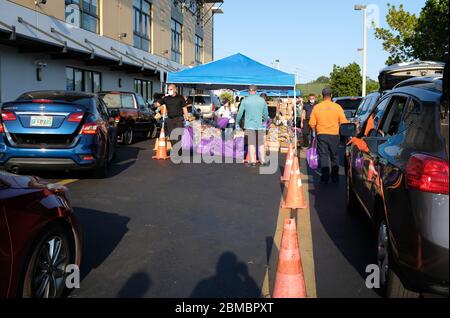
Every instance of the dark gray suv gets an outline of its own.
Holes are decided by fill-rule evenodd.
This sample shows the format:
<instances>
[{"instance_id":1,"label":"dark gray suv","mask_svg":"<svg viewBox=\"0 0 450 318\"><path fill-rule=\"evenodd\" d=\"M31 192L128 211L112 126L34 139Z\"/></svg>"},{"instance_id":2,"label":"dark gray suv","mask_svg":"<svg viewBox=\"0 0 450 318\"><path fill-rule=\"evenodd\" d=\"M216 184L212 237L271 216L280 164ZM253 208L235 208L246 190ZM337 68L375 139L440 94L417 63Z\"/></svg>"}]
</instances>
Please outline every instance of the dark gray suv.
<instances>
[{"instance_id":1,"label":"dark gray suv","mask_svg":"<svg viewBox=\"0 0 450 318\"><path fill-rule=\"evenodd\" d=\"M346 149L347 203L349 212L354 213L358 210L363 210L370 218L375 227L378 263L380 269L382 289L388 297L401 297L414 296L418 293L433 293L445 296L449 295L449 169L448 92L442 91L449 83L443 85L442 79L430 79L407 85L399 85L380 99L354 141ZM346 124L341 127L342 135L348 137L354 136L356 132L355 124Z\"/></svg>"}]
</instances>

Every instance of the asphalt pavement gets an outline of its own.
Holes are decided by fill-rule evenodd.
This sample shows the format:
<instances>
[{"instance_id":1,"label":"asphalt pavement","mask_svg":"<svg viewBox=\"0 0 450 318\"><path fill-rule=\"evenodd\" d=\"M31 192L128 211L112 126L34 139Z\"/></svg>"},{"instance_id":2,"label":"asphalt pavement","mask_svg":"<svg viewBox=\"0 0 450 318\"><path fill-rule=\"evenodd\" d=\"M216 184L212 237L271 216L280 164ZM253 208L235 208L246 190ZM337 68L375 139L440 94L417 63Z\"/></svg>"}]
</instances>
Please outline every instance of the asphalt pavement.
<instances>
[{"instance_id":1,"label":"asphalt pavement","mask_svg":"<svg viewBox=\"0 0 450 318\"><path fill-rule=\"evenodd\" d=\"M119 147L109 178L101 180L90 179L85 173L51 173L43 176L54 180L64 177L70 192L71 201L83 231L83 258L81 268L81 288L72 292L69 297L166 297L173 298L196 297L261 298L271 255L278 253L274 243L282 189L279 175L260 175L257 169L250 169L241 164L191 164L175 165L169 161L152 160L154 141L142 141L127 147ZM348 216L345 210L345 182L343 169L340 185L319 186L319 176L302 162L302 173L308 172L309 178L304 187L309 194L310 209L301 212L310 217L314 268L311 280L315 280L317 297L378 297L377 293L365 287L365 267L375 262L371 227L364 216ZM283 155L279 164L284 165Z\"/></svg>"},{"instance_id":2,"label":"asphalt pavement","mask_svg":"<svg viewBox=\"0 0 450 318\"><path fill-rule=\"evenodd\" d=\"M83 179L69 185L72 203L83 229L84 247L81 289L73 292L72 297L260 297L268 256L267 238L275 232L276 220L280 201L278 175L259 175L257 170L246 169L243 165L203 164L173 165L170 161L152 161L152 144L147 140L131 146L120 148L110 178L102 180Z\"/></svg>"}]
</instances>

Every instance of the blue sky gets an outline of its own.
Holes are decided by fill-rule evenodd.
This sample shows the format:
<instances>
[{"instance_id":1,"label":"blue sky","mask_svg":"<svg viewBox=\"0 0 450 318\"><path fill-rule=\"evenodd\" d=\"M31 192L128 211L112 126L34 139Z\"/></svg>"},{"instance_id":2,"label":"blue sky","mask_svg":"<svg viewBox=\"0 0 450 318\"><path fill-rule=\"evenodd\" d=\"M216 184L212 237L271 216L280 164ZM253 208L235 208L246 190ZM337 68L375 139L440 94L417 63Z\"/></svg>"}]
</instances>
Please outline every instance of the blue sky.
<instances>
[{"instance_id":1,"label":"blue sky","mask_svg":"<svg viewBox=\"0 0 450 318\"><path fill-rule=\"evenodd\" d=\"M398 5L403 3L406 10L418 14L427 0L373 0L367 1L347 0L226 0L222 6L225 14L215 16L215 59L219 59L239 52L268 65L272 64L274 60L279 59L282 70L292 73L299 72L299 82L303 83L313 80L322 75L329 75L332 69L333 64L344 65L354 62L361 64L362 60L362 53L356 50L362 47L363 31L363 15L361 11L354 11L353 6L358 3L377 6L380 10L379 19L381 26L386 26L387 3ZM388 55L382 48L381 41L374 38L373 29L368 29L367 38L367 72L369 77L377 79L379 70L383 67Z\"/></svg>"}]
</instances>

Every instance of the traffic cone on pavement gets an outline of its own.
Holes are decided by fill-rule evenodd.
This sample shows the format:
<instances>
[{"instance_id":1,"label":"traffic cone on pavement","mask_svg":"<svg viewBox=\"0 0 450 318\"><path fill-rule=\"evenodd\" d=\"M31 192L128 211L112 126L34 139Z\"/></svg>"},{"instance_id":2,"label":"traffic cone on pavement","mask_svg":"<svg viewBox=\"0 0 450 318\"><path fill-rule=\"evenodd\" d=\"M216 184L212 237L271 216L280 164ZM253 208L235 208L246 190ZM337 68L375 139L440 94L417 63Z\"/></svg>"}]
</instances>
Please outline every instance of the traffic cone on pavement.
<instances>
[{"instance_id":1,"label":"traffic cone on pavement","mask_svg":"<svg viewBox=\"0 0 450 318\"><path fill-rule=\"evenodd\" d=\"M273 298L307 298L306 289L298 241L296 223L295 219L287 219L284 224L281 245L278 262L274 288L273 294Z\"/></svg>"},{"instance_id":2,"label":"traffic cone on pavement","mask_svg":"<svg viewBox=\"0 0 450 318\"><path fill-rule=\"evenodd\" d=\"M292 168L293 160L294 158L293 153L292 144L289 144L287 157L286 158L286 163L284 169L284 174L281 178L281 181L289 181Z\"/></svg>"},{"instance_id":3,"label":"traffic cone on pavement","mask_svg":"<svg viewBox=\"0 0 450 318\"><path fill-rule=\"evenodd\" d=\"M289 180L287 188L286 196L283 203L282 208L297 209L306 209L307 205L304 198L302 182L300 172L299 164L299 160L297 156L294 156L293 163Z\"/></svg>"},{"instance_id":4,"label":"traffic cone on pavement","mask_svg":"<svg viewBox=\"0 0 450 318\"><path fill-rule=\"evenodd\" d=\"M161 130L160 136L156 143L158 145L155 156L151 157L154 159L161 160L166 160L171 158L167 155L167 146L165 132L163 127Z\"/></svg>"}]
</instances>

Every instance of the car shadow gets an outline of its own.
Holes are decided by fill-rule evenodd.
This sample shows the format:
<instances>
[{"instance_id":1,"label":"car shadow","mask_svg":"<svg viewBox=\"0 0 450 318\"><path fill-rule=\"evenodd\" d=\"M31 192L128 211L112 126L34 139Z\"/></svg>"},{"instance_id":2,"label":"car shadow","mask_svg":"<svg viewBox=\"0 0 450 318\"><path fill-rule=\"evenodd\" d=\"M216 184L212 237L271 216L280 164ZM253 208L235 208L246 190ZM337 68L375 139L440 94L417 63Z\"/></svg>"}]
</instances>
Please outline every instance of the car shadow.
<instances>
[{"instance_id":1,"label":"car shadow","mask_svg":"<svg viewBox=\"0 0 450 318\"><path fill-rule=\"evenodd\" d=\"M116 153L115 157L110 164L107 178L113 177L120 174L134 165L138 157L140 151L147 150L137 146L117 146ZM76 179L84 180L95 179L93 175L90 171L79 171L75 170L71 171L57 170L53 171L25 170L20 172L21 175L25 174L30 175L34 175L47 180L53 180Z\"/></svg>"},{"instance_id":2,"label":"car shadow","mask_svg":"<svg viewBox=\"0 0 450 318\"><path fill-rule=\"evenodd\" d=\"M220 257L217 264L215 275L199 282L192 292L191 297L194 298L261 298L261 291L258 287L254 279L249 275L247 266L245 263L238 261L236 254L229 252L225 252Z\"/></svg>"},{"instance_id":3,"label":"car shadow","mask_svg":"<svg viewBox=\"0 0 450 318\"><path fill-rule=\"evenodd\" d=\"M118 298L143 298L151 287L153 283L150 277L147 273L143 272L139 272L132 275L125 284L120 290L117 295Z\"/></svg>"},{"instance_id":4,"label":"car shadow","mask_svg":"<svg viewBox=\"0 0 450 318\"><path fill-rule=\"evenodd\" d=\"M128 224L130 218L113 213L104 212L92 209L76 207L74 211L81 229L83 245L82 250L82 260L80 268L81 281L94 269L98 268L109 256L114 250L128 231Z\"/></svg>"},{"instance_id":5,"label":"car shadow","mask_svg":"<svg viewBox=\"0 0 450 318\"><path fill-rule=\"evenodd\" d=\"M323 227L326 232L340 252L365 281L367 276L366 269L367 265L377 263L375 251L376 247L374 236L373 228L370 221L363 211L357 211L360 213L348 214L346 207L346 184L345 175L340 175L339 184L331 184L324 185L320 184L320 175L315 171L308 167L308 172L311 182L309 189L310 198L313 198L314 204L311 208L317 216Z\"/></svg>"}]
</instances>

